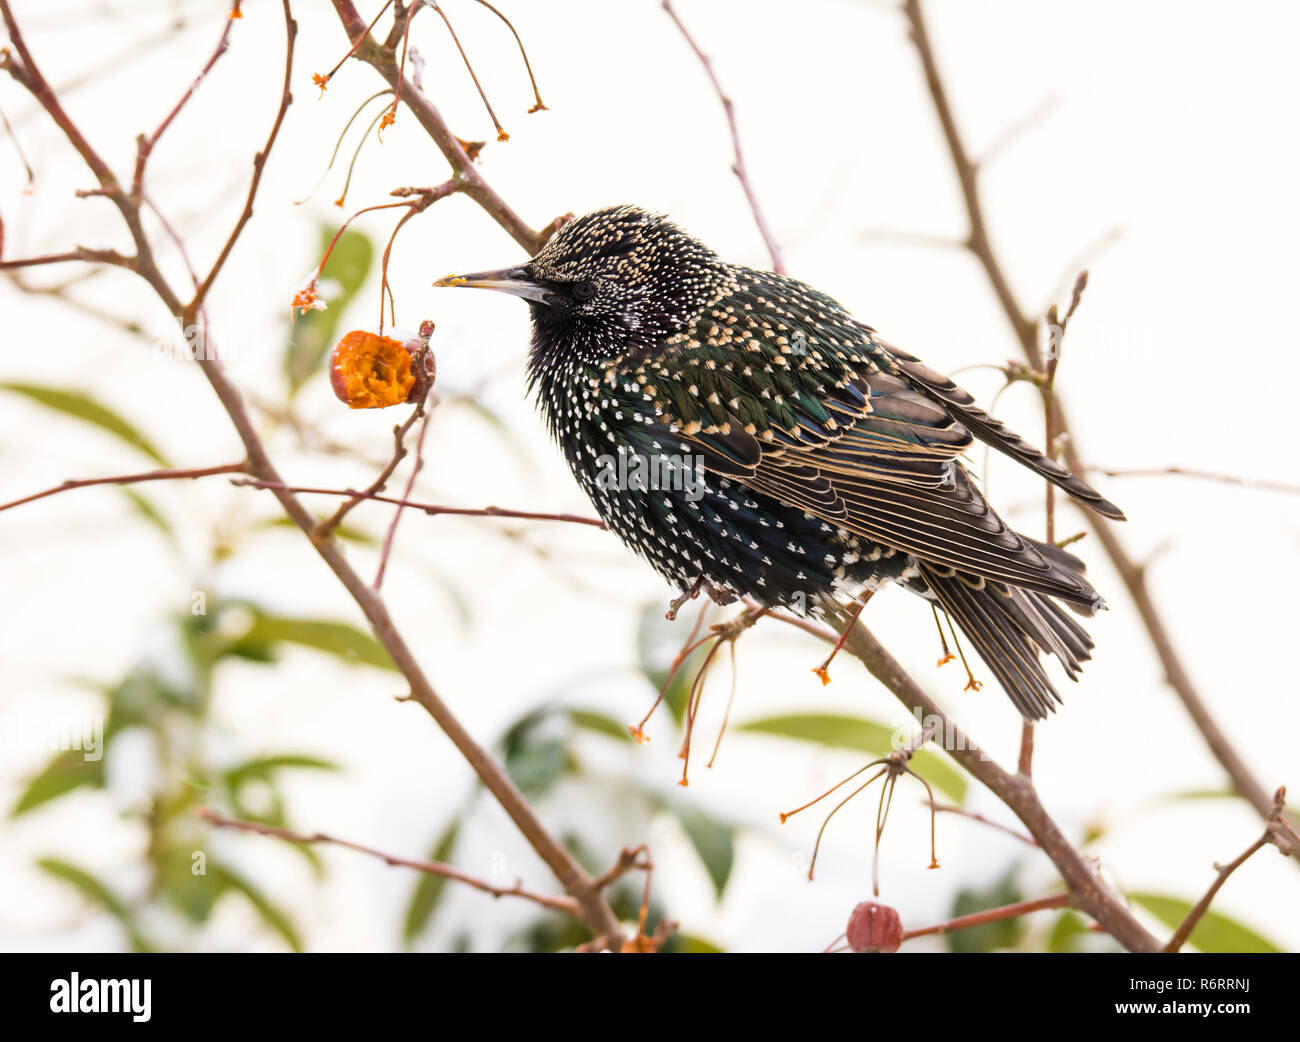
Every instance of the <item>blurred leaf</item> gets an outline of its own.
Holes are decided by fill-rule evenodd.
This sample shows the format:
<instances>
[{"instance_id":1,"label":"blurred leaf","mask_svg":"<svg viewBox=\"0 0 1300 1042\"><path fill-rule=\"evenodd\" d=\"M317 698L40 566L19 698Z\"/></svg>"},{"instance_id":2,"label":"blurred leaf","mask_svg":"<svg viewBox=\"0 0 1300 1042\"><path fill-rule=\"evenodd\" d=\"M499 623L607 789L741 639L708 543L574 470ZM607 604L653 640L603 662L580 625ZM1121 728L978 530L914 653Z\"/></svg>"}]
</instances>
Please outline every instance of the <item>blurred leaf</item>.
<instances>
[{"instance_id":1,"label":"blurred leaf","mask_svg":"<svg viewBox=\"0 0 1300 1042\"><path fill-rule=\"evenodd\" d=\"M270 615L255 609L253 624L239 643L251 642L256 645L271 645L278 642L290 643L331 654L350 664L365 664L384 669L397 670L395 666L385 650L374 637L346 623L324 620L302 619Z\"/></svg>"},{"instance_id":2,"label":"blurred leaf","mask_svg":"<svg viewBox=\"0 0 1300 1042\"><path fill-rule=\"evenodd\" d=\"M277 771L285 769L301 769L331 771L337 771L341 769L339 764L321 758L300 754L284 753L253 758L224 771L222 777L229 786L236 788L254 778L264 780L268 779Z\"/></svg>"},{"instance_id":3,"label":"blurred leaf","mask_svg":"<svg viewBox=\"0 0 1300 1042\"><path fill-rule=\"evenodd\" d=\"M504 765L511 779L520 790L530 797L543 795L565 771L570 764L565 742L557 737L522 740L507 752Z\"/></svg>"},{"instance_id":4,"label":"blurred leaf","mask_svg":"<svg viewBox=\"0 0 1300 1042\"><path fill-rule=\"evenodd\" d=\"M48 408L76 418L110 433L147 456L161 467L171 466L168 461L140 432L121 416L82 392L47 386L16 382L0 383L0 389L22 395Z\"/></svg>"},{"instance_id":5,"label":"blurred leaf","mask_svg":"<svg viewBox=\"0 0 1300 1042\"><path fill-rule=\"evenodd\" d=\"M266 925L283 939L293 952L302 952L301 940L290 918L277 907L252 883L226 866L208 863L208 876L221 892L232 891L239 893L246 898Z\"/></svg>"},{"instance_id":6,"label":"blurred leaf","mask_svg":"<svg viewBox=\"0 0 1300 1042\"><path fill-rule=\"evenodd\" d=\"M52 857L37 858L36 865L45 873L74 887L87 899L117 920L125 929L132 947L137 952L149 951L151 947L136 928L131 910L111 889L94 876L74 864Z\"/></svg>"},{"instance_id":7,"label":"blurred leaf","mask_svg":"<svg viewBox=\"0 0 1300 1042\"><path fill-rule=\"evenodd\" d=\"M626 726L606 715L594 711L579 709L569 709L567 713L575 725L582 729L606 735L626 743L633 743L633 739Z\"/></svg>"},{"instance_id":8,"label":"blurred leaf","mask_svg":"<svg viewBox=\"0 0 1300 1042\"><path fill-rule=\"evenodd\" d=\"M1188 941L1203 952L1224 953L1281 953L1282 949L1250 928L1211 909L1203 915ZM1130 899L1150 913L1172 930L1177 928L1192 908L1192 904L1179 898L1147 892L1128 892Z\"/></svg>"},{"instance_id":9,"label":"blurred leaf","mask_svg":"<svg viewBox=\"0 0 1300 1042\"><path fill-rule=\"evenodd\" d=\"M13 819L47 802L83 786L103 786L102 758L96 761L87 761L82 750L66 750L55 755L43 769L30 781L9 812L9 817Z\"/></svg>"},{"instance_id":10,"label":"blurred leaf","mask_svg":"<svg viewBox=\"0 0 1300 1042\"><path fill-rule=\"evenodd\" d=\"M380 542L375 536L364 530L344 523L337 526L333 529L333 535L341 540L361 546L377 546ZM285 515L265 520L259 523L258 528L281 528L292 529L296 534L299 530L297 524ZM326 520L327 515L320 515L317 519L321 521Z\"/></svg>"},{"instance_id":11,"label":"blurred leaf","mask_svg":"<svg viewBox=\"0 0 1300 1042\"><path fill-rule=\"evenodd\" d=\"M529 712L508 729L501 741L505 769L513 782L527 795L534 797L544 794L571 765L567 744L567 734L559 711L550 705Z\"/></svg>"},{"instance_id":12,"label":"blurred leaf","mask_svg":"<svg viewBox=\"0 0 1300 1042\"><path fill-rule=\"evenodd\" d=\"M403 940L408 946L423 932L442 898L447 881L445 877L421 872L406 914L403 930ZM450 861L457 841L460 823L458 819L454 819L434 844L429 859L444 863Z\"/></svg>"},{"instance_id":13,"label":"blurred leaf","mask_svg":"<svg viewBox=\"0 0 1300 1042\"><path fill-rule=\"evenodd\" d=\"M1018 918L1000 920L945 934L945 942L950 951L957 953L990 952L1014 947L1024 933L1025 927L1023 920ZM1017 866L1012 866L1002 878L987 888L963 888L957 894L951 907L949 918L956 918L1019 902L1024 899L1016 880Z\"/></svg>"},{"instance_id":14,"label":"blurred leaf","mask_svg":"<svg viewBox=\"0 0 1300 1042\"><path fill-rule=\"evenodd\" d=\"M734 861L734 829L689 806L679 805L674 808L677 817L709 874L718 897L722 896L731 873Z\"/></svg>"},{"instance_id":15,"label":"blurred leaf","mask_svg":"<svg viewBox=\"0 0 1300 1042\"><path fill-rule=\"evenodd\" d=\"M1085 950L1079 942L1092 936L1086 920L1078 912L1068 909L1059 914L1054 923L1047 941L1048 951L1052 953L1072 953Z\"/></svg>"},{"instance_id":16,"label":"blurred leaf","mask_svg":"<svg viewBox=\"0 0 1300 1042\"><path fill-rule=\"evenodd\" d=\"M1233 799L1240 799L1239 795L1233 791L1225 790L1187 790L1166 795L1161 798L1161 802L1174 802L1188 800Z\"/></svg>"},{"instance_id":17,"label":"blurred leaf","mask_svg":"<svg viewBox=\"0 0 1300 1042\"><path fill-rule=\"evenodd\" d=\"M119 486L117 491L132 504L137 513L159 531L173 548L177 548L178 545L174 531L166 518L149 499L133 488L125 486Z\"/></svg>"},{"instance_id":18,"label":"blurred leaf","mask_svg":"<svg viewBox=\"0 0 1300 1042\"><path fill-rule=\"evenodd\" d=\"M767 734L818 743L829 747L866 753L874 757L886 756L894 750L895 729L871 720L835 714L791 714L750 721L735 727L737 731ZM944 758L923 747L912 757L911 766L933 786L959 804L963 803L967 788L967 781L964 775Z\"/></svg>"},{"instance_id":19,"label":"blurred leaf","mask_svg":"<svg viewBox=\"0 0 1300 1042\"><path fill-rule=\"evenodd\" d=\"M321 276L324 291L321 296L327 303L326 310L314 310L298 317L293 322L283 362L283 370L289 383L289 398L293 397L312 375L320 369L325 358L335 342L338 325L346 309L363 284L373 262L374 246L363 232L349 228L339 236ZM323 255L336 230L333 226L323 225L318 255Z\"/></svg>"},{"instance_id":20,"label":"blurred leaf","mask_svg":"<svg viewBox=\"0 0 1300 1042\"><path fill-rule=\"evenodd\" d=\"M660 951L666 954L715 954L722 953L725 949L711 941L696 935L680 932L675 932L668 940Z\"/></svg>"},{"instance_id":21,"label":"blurred leaf","mask_svg":"<svg viewBox=\"0 0 1300 1042\"><path fill-rule=\"evenodd\" d=\"M637 642L639 667L657 693L668 677L673 662L691 631L692 623L687 621L687 610L674 622L669 622L665 616L666 607L662 604L653 602L643 609L638 624ZM682 721L695 677L709 651L707 643L691 653L676 672L664 695L664 702L678 723Z\"/></svg>"}]
</instances>

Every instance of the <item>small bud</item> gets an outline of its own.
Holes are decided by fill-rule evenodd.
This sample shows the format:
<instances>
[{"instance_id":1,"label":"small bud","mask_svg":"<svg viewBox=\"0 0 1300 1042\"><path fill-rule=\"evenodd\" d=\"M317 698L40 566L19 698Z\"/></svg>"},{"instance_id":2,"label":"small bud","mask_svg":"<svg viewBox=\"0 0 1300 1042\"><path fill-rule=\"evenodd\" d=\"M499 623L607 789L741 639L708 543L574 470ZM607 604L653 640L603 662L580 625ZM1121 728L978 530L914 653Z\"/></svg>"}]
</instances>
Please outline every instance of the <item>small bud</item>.
<instances>
[{"instance_id":1,"label":"small bud","mask_svg":"<svg viewBox=\"0 0 1300 1042\"><path fill-rule=\"evenodd\" d=\"M851 914L846 931L847 942L852 951L860 953L893 953L899 950L903 937L903 928L899 914L894 908L874 901L865 901L856 905Z\"/></svg>"}]
</instances>

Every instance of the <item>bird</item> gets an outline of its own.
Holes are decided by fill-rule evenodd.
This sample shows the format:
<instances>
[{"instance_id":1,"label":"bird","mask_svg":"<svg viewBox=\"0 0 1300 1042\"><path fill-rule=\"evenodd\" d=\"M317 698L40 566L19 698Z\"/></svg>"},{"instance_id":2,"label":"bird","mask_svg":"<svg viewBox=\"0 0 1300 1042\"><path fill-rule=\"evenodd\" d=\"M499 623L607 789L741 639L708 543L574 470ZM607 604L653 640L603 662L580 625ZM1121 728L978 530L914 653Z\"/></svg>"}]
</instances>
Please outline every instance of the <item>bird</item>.
<instances>
[{"instance_id":1,"label":"bird","mask_svg":"<svg viewBox=\"0 0 1300 1042\"><path fill-rule=\"evenodd\" d=\"M1044 719L1062 701L1040 658L1053 655L1074 681L1095 643L1070 612L1089 617L1105 606L1077 556L1014 530L990 506L964 458L977 439L1016 460L1105 518L1124 519L1119 507L998 421L950 378L893 345L826 294L792 277L731 264L662 214L623 204L600 209L563 223L529 260L505 269L439 278L434 286L488 289L524 299L532 316L526 379L547 427L606 526L682 592L674 606L703 591L722 604L741 598L803 616L828 617L832 605L861 604L889 583L921 596L964 634L1027 722Z\"/></svg>"}]
</instances>

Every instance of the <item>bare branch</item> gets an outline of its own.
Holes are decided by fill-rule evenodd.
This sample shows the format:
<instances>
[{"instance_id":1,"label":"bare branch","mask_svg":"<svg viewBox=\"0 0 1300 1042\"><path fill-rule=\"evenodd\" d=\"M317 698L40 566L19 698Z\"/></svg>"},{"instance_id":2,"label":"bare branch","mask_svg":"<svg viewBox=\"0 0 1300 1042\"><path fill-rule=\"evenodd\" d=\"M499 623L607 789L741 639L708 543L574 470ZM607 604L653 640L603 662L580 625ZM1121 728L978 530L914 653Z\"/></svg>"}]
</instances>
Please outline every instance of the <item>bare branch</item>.
<instances>
[{"instance_id":1,"label":"bare branch","mask_svg":"<svg viewBox=\"0 0 1300 1042\"><path fill-rule=\"evenodd\" d=\"M204 468L182 469L164 469L132 474L83 479L71 479L52 487L0 505L0 512L74 489L106 485L119 486L164 480L193 479L207 476L248 472L247 462L237 462Z\"/></svg>"},{"instance_id":2,"label":"bare branch","mask_svg":"<svg viewBox=\"0 0 1300 1042\"><path fill-rule=\"evenodd\" d=\"M672 6L671 0L663 0L662 6L702 65L724 109L734 150L733 172L741 185L761 236L771 258L772 270L779 274L785 274L785 268L780 249L767 222L747 174L732 100L722 88L714 70L711 60L690 34Z\"/></svg>"},{"instance_id":3,"label":"bare branch","mask_svg":"<svg viewBox=\"0 0 1300 1042\"><path fill-rule=\"evenodd\" d=\"M491 506L480 508L463 508L427 503L356 490L297 486L288 485L278 480L249 479L231 481L236 485L298 495L323 495L348 497L390 504L420 511L430 516L439 515L493 517L573 523L605 529L604 523L598 519L563 513L549 513L517 510Z\"/></svg>"},{"instance_id":4,"label":"bare branch","mask_svg":"<svg viewBox=\"0 0 1300 1042\"><path fill-rule=\"evenodd\" d=\"M572 917L577 915L577 905L573 898L553 896L526 890L520 882L511 887L500 887L466 874L450 865L441 862L395 856L361 844L320 832L308 834L260 823L230 818L210 808L202 806L194 811L200 819L218 828L224 828L277 838L300 845L328 844L342 847L374 857L393 867L404 867L464 884L494 897L518 897Z\"/></svg>"},{"instance_id":5,"label":"bare branch","mask_svg":"<svg viewBox=\"0 0 1300 1042\"><path fill-rule=\"evenodd\" d=\"M903 941L931 935L942 935L969 928L1020 917L1037 911L1064 908L1071 904L1070 895L1065 892L1047 897L1024 901L955 918L928 926L904 931Z\"/></svg>"},{"instance_id":6,"label":"bare branch","mask_svg":"<svg viewBox=\"0 0 1300 1042\"><path fill-rule=\"evenodd\" d=\"M1265 818L1271 813L1272 798L1213 718L1169 636L1164 620L1149 591L1144 569L1128 555L1111 522L1087 510L1088 522L1123 581L1139 613L1153 647L1164 668L1167 679L1238 792ZM968 248L978 259L1019 342L1028 365L1038 374L1045 371L1043 354L1038 343L1040 322L1027 317L1010 285L988 235L978 189L978 167L971 161L955 122L924 21L920 0L905 0L905 10L911 36L923 66L929 91L959 182L969 222ZM1066 466L1076 474L1085 471L1076 438L1064 438L1063 454ZM1062 404L1056 401L1056 430L1063 432L1071 430ZM1292 854L1300 862L1300 849Z\"/></svg>"}]
</instances>

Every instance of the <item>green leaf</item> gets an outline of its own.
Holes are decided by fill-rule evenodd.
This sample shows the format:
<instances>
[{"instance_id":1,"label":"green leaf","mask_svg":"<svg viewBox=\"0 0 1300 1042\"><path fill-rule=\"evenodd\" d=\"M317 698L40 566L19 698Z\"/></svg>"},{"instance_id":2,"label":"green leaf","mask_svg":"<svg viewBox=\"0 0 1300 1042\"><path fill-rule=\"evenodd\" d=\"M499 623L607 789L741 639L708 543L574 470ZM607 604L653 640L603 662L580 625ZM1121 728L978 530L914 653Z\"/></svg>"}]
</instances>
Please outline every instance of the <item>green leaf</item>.
<instances>
[{"instance_id":1,"label":"green leaf","mask_svg":"<svg viewBox=\"0 0 1300 1042\"><path fill-rule=\"evenodd\" d=\"M214 866L209 862L208 873L212 881L222 892L233 891L245 897L266 925L284 940L292 951L302 952L302 942L290 918L277 907L252 883L225 865Z\"/></svg>"},{"instance_id":2,"label":"green leaf","mask_svg":"<svg viewBox=\"0 0 1300 1042\"><path fill-rule=\"evenodd\" d=\"M634 742L626 726L606 715L594 711L579 709L570 709L567 714L576 726L582 729L606 735L612 738L628 743Z\"/></svg>"},{"instance_id":3,"label":"green leaf","mask_svg":"<svg viewBox=\"0 0 1300 1042\"><path fill-rule=\"evenodd\" d=\"M691 807L679 805L675 808L676 816L702 861L714 885L717 896L721 897L730 876L734 861L734 829Z\"/></svg>"},{"instance_id":4,"label":"green leaf","mask_svg":"<svg viewBox=\"0 0 1300 1042\"><path fill-rule=\"evenodd\" d=\"M132 912L127 906L107 885L77 865L52 857L43 857L36 860L36 866L47 874L74 887L88 900L116 919L125 929L133 949L138 952L149 951L151 946L136 929Z\"/></svg>"},{"instance_id":5,"label":"green leaf","mask_svg":"<svg viewBox=\"0 0 1300 1042\"><path fill-rule=\"evenodd\" d=\"M1283 949L1250 928L1211 909L1206 912L1190 935L1189 942L1204 952L1227 953L1281 953ZM1147 892L1128 892L1131 900L1150 913L1173 931L1191 911L1192 904L1179 898Z\"/></svg>"},{"instance_id":6,"label":"green leaf","mask_svg":"<svg viewBox=\"0 0 1300 1042\"><path fill-rule=\"evenodd\" d=\"M10 811L9 817L13 819L47 802L84 786L102 787L103 781L102 759L89 762L82 751L67 750L56 754L49 762L28 784Z\"/></svg>"},{"instance_id":7,"label":"green leaf","mask_svg":"<svg viewBox=\"0 0 1300 1042\"><path fill-rule=\"evenodd\" d=\"M409 946L427 926L443 895L447 881L445 877L421 872L406 914L403 930L403 942ZM454 819L434 843L429 860L447 863L453 854L459 830L459 819Z\"/></svg>"},{"instance_id":8,"label":"green leaf","mask_svg":"<svg viewBox=\"0 0 1300 1042\"><path fill-rule=\"evenodd\" d=\"M168 460L133 426L121 416L82 392L55 387L17 382L0 383L0 389L21 395L50 409L76 418L110 433L147 456L161 467L170 467Z\"/></svg>"},{"instance_id":9,"label":"green leaf","mask_svg":"<svg viewBox=\"0 0 1300 1042\"><path fill-rule=\"evenodd\" d=\"M338 325L346 309L365 281L373 260L374 248L368 237L357 229L347 229L339 236L321 276L322 297L327 305L326 309L310 311L294 319L283 362L283 369L289 384L289 394L291 399L311 376L320 369L323 361L335 342ZM333 226L323 225L319 253L323 254L336 230Z\"/></svg>"},{"instance_id":10,"label":"green leaf","mask_svg":"<svg viewBox=\"0 0 1300 1042\"><path fill-rule=\"evenodd\" d=\"M697 935L680 932L673 933L661 950L666 954L718 954L724 952L723 948L714 942L708 940Z\"/></svg>"},{"instance_id":11,"label":"green leaf","mask_svg":"<svg viewBox=\"0 0 1300 1042\"><path fill-rule=\"evenodd\" d=\"M508 775L517 787L530 797L543 795L565 771L570 763L566 744L561 738L535 737L530 735L509 748L505 757L504 765Z\"/></svg>"},{"instance_id":12,"label":"green leaf","mask_svg":"<svg viewBox=\"0 0 1300 1042\"><path fill-rule=\"evenodd\" d=\"M277 771L285 769L302 769L332 771L341 770L340 765L331 761L307 755L287 753L269 755L250 759L223 772L223 777L227 784L233 787L237 787L251 780L267 780Z\"/></svg>"},{"instance_id":13,"label":"green leaf","mask_svg":"<svg viewBox=\"0 0 1300 1042\"><path fill-rule=\"evenodd\" d=\"M1014 947L1024 934L1025 926L1023 919L1002 919L945 934L945 942L950 951L957 953L976 953L989 952ZM1013 865L1001 878L987 888L962 888L956 895L950 911L949 918L956 918L1016 903L1024 899L1016 880L1018 866Z\"/></svg>"},{"instance_id":14,"label":"green leaf","mask_svg":"<svg viewBox=\"0 0 1300 1042\"><path fill-rule=\"evenodd\" d=\"M862 752L875 757L886 756L895 749L896 730L872 720L835 714L793 714L766 718L741 724L735 729L744 732L767 734L817 743L828 747ZM912 768L938 790L960 804L964 801L967 785L966 777L946 759L923 747L911 759Z\"/></svg>"},{"instance_id":15,"label":"green leaf","mask_svg":"<svg viewBox=\"0 0 1300 1042\"><path fill-rule=\"evenodd\" d=\"M1086 950L1084 945L1079 942L1090 937L1091 933L1086 920L1078 912L1068 909L1059 914L1054 923L1047 941L1047 950L1052 953L1072 953Z\"/></svg>"},{"instance_id":16,"label":"green leaf","mask_svg":"<svg viewBox=\"0 0 1300 1042\"><path fill-rule=\"evenodd\" d=\"M388 654L375 638L348 624L329 620L300 619L271 615L255 609L254 622L242 639L257 644L290 643L331 654L351 664L364 664L383 669L397 670Z\"/></svg>"},{"instance_id":17,"label":"green leaf","mask_svg":"<svg viewBox=\"0 0 1300 1042\"><path fill-rule=\"evenodd\" d=\"M335 527L332 534L340 540L362 546L377 546L380 542L374 535L362 529L344 523ZM258 528L283 528L292 530L297 533L299 528L293 520L285 516L281 516L258 523ZM322 521L326 520L328 515L318 515L318 520Z\"/></svg>"}]
</instances>

